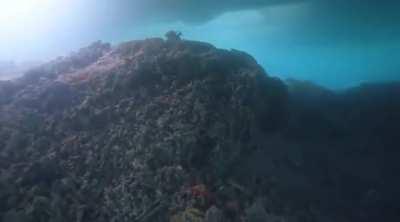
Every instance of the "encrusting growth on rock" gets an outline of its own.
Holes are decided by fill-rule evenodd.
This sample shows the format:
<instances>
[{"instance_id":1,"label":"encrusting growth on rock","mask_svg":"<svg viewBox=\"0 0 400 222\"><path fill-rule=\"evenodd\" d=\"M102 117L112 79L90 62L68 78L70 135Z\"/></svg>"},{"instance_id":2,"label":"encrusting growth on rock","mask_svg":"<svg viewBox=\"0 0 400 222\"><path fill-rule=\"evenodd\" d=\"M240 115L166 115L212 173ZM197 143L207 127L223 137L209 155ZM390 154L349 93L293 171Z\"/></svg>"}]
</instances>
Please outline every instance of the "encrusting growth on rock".
<instances>
[{"instance_id":1,"label":"encrusting growth on rock","mask_svg":"<svg viewBox=\"0 0 400 222\"><path fill-rule=\"evenodd\" d=\"M398 215L396 189L400 183L395 178L399 160L398 137L400 117L400 83L365 85L338 93L328 90L306 81L288 80L285 85L281 80L269 76L253 57L243 51L219 49L208 43L182 39L180 32L167 32L166 39L156 38L126 42L115 46L98 41L66 57L61 57L27 72L23 77L10 81L0 81L0 222L24 221L135 222L254 222L381 221L390 221Z\"/></svg>"},{"instance_id":2,"label":"encrusting growth on rock","mask_svg":"<svg viewBox=\"0 0 400 222\"><path fill-rule=\"evenodd\" d=\"M12 82L1 82L0 89L0 164L1 168L0 185L0 216L9 221L166 221L172 218L189 217L196 221L224 214L226 201L213 196L219 192L207 190L222 187L225 179L234 176L233 168L242 155L250 151L256 142L257 135L270 132L277 128L285 108L280 101L287 97L286 88L281 81L269 77L253 58L244 52L223 50L206 43L182 40L180 32L167 32L167 41L157 38L128 42L115 46L98 42L67 57L60 58L30 71L22 78ZM195 181L189 194L183 197L191 177L210 178L206 185ZM175 41L181 41L178 47ZM237 217L244 215L238 212ZM239 197L233 201L240 201Z\"/></svg>"}]
</instances>

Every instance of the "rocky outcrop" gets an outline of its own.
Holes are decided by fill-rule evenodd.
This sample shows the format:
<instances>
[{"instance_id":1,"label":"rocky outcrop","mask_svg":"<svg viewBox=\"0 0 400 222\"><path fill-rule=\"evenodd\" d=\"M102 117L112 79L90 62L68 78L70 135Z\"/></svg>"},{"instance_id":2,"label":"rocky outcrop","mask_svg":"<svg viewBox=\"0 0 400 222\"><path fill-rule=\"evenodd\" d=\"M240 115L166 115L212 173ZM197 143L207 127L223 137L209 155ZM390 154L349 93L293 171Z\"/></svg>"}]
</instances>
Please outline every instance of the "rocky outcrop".
<instances>
[{"instance_id":1,"label":"rocky outcrop","mask_svg":"<svg viewBox=\"0 0 400 222\"><path fill-rule=\"evenodd\" d=\"M191 183L207 183L210 188L218 182L234 175L233 169L241 156L254 150L259 139L264 135L274 132L282 126L285 114L287 94L286 88L282 82L268 76L252 57L243 52L222 50L206 43L179 40L147 39L147 40L128 42L115 47L98 42L68 57L58 59L30 71L23 78L10 82L2 82L0 86L0 170L0 214L4 221L138 221L151 220L168 221L170 210L183 203L176 200L182 190Z\"/></svg>"},{"instance_id":2,"label":"rocky outcrop","mask_svg":"<svg viewBox=\"0 0 400 222\"><path fill-rule=\"evenodd\" d=\"M400 183L396 176L400 155L398 137L400 117L400 84L370 84L336 93L307 81L290 80L284 83L267 75L252 57L244 52L218 49L207 43L182 40L179 32L169 32L166 40L158 38L128 42L115 46L97 42L67 57L62 57L29 71L20 79L0 82L0 221L169 221L176 222L197 221L201 222L254 221L398 221L398 189Z\"/></svg>"}]
</instances>

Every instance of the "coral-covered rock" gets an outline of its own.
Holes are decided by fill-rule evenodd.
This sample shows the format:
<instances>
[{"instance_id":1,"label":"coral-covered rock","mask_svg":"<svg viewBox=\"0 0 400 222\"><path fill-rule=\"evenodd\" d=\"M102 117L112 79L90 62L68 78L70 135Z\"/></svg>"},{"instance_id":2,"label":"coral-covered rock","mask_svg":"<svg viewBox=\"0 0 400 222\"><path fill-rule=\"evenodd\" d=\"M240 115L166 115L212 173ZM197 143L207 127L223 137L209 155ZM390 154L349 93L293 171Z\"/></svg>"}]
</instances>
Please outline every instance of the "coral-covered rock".
<instances>
[{"instance_id":1,"label":"coral-covered rock","mask_svg":"<svg viewBox=\"0 0 400 222\"><path fill-rule=\"evenodd\" d=\"M178 39L172 40L170 36L168 41L158 38L124 43L113 47L107 44L97 42L68 57L58 59L30 71L23 77L11 83L0 83L0 135L2 139L0 146L1 170L10 172L7 180L16 186L19 192L8 191L0 195L1 201L0 213L7 218L21 218L21 213L12 211L18 209L31 214L42 221L51 221L55 218L63 218L67 221L133 221L137 218L168 218L164 205L173 205L174 196L192 175L201 175L206 172L216 178L222 179L229 175L242 154L250 151L258 134L271 132L279 128L285 114L286 89L283 83L268 76L252 57L243 52L218 49L209 44ZM203 198L210 198L209 191L197 188L192 191ZM185 216L195 216L194 210L186 210ZM14 200L8 201L12 195Z\"/></svg>"}]
</instances>

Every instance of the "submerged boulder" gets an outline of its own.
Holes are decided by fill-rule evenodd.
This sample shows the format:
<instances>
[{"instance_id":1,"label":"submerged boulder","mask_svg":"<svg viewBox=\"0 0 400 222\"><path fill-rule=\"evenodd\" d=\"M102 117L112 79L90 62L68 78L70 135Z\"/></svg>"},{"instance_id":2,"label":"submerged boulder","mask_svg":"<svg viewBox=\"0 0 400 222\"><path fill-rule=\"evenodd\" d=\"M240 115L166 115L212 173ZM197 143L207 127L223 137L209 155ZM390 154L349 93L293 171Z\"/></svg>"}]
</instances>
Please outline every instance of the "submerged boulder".
<instances>
[{"instance_id":1,"label":"submerged boulder","mask_svg":"<svg viewBox=\"0 0 400 222\"><path fill-rule=\"evenodd\" d=\"M51 221L57 218L63 218L67 221L131 221L140 218L167 221L169 208L174 204L175 197L192 177L213 178L215 183L234 174L233 168L243 154L251 152L261 136L275 131L281 127L285 119L287 92L283 82L268 76L252 57L244 52L223 50L206 43L182 40L176 32L176 39L166 41L159 38L128 42L114 47L98 42L68 57L61 58L37 68L13 83L20 87L10 90L8 85L2 86L0 92L11 97L7 100L2 99L0 103L0 117L4 116L15 121L0 125L0 135L10 140L9 145L0 147L0 152L7 160L2 163L1 170L12 172L6 179L18 187L19 193L0 196L0 203L6 203L10 196L15 196L14 201L0 208L3 218L20 218L20 210L28 211L42 200L47 200L38 211L35 207L34 213L42 215L40 220ZM73 189L66 192L59 187L67 180ZM195 210L187 210L185 215L193 216ZM49 204L53 205L48 209L41 209ZM24 141L13 141L22 137ZM27 128L27 118L31 123Z\"/></svg>"}]
</instances>

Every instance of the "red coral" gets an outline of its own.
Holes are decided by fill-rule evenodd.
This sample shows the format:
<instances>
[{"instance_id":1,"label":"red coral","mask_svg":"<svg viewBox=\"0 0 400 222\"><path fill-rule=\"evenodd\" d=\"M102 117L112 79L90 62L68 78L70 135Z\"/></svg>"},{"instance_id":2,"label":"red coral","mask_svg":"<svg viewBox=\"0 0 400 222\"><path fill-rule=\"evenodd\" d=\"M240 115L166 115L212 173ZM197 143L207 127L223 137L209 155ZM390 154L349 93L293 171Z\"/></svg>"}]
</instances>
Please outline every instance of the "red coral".
<instances>
[{"instance_id":1,"label":"red coral","mask_svg":"<svg viewBox=\"0 0 400 222\"><path fill-rule=\"evenodd\" d=\"M197 197L204 198L207 202L211 203L214 202L215 198L213 194L207 189L206 185L202 184L199 184L192 187L191 186L190 192L193 197Z\"/></svg>"}]
</instances>

